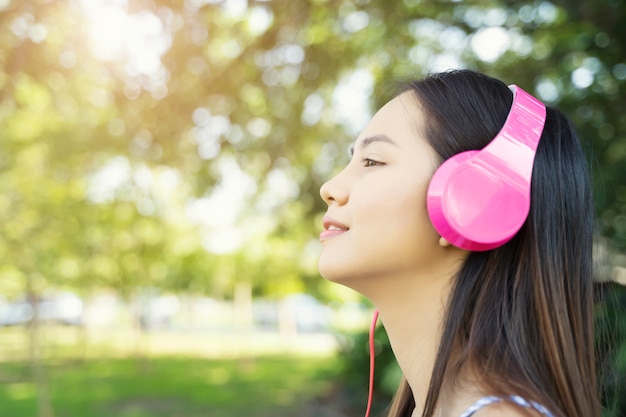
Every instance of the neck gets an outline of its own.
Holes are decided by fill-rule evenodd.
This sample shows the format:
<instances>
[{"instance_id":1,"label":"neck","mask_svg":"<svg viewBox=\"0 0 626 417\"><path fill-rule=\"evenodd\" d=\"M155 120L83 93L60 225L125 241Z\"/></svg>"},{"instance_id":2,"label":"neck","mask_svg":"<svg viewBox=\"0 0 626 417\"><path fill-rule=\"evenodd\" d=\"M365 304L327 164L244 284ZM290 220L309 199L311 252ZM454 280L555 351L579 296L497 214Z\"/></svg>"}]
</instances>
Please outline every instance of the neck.
<instances>
[{"instance_id":1,"label":"neck","mask_svg":"<svg viewBox=\"0 0 626 417\"><path fill-rule=\"evenodd\" d=\"M440 273L419 277L414 275L389 277L375 280L374 288L364 293L374 302L380 313L380 317L386 329L394 354L401 369L411 388L416 404L416 413L420 416L423 409L439 344L440 334L452 273Z\"/></svg>"}]
</instances>

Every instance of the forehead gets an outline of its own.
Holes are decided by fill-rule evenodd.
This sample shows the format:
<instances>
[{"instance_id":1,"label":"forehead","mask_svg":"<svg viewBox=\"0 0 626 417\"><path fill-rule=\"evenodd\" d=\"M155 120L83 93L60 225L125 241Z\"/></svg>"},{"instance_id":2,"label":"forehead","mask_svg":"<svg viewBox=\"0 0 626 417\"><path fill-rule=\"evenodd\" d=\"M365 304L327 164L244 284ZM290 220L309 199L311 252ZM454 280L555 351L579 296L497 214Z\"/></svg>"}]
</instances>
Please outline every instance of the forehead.
<instances>
[{"instance_id":1,"label":"forehead","mask_svg":"<svg viewBox=\"0 0 626 417\"><path fill-rule=\"evenodd\" d=\"M386 103L373 117L357 140L357 144L365 138L375 135L384 135L400 143L415 140L422 137L422 129L424 121L420 104L416 97L409 92L405 92Z\"/></svg>"}]
</instances>

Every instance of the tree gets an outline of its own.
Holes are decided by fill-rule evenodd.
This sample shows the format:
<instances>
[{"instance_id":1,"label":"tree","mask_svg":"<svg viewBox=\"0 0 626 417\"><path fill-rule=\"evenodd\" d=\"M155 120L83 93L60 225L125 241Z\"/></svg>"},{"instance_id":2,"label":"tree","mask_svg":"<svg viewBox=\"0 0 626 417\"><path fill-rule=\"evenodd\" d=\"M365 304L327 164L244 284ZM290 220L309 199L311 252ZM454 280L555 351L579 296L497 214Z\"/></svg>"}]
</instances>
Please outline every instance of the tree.
<instances>
[{"instance_id":1,"label":"tree","mask_svg":"<svg viewBox=\"0 0 626 417\"><path fill-rule=\"evenodd\" d=\"M37 292L48 286L67 286L83 293L97 286L112 287L127 295L147 285L226 296L244 276L255 294L279 296L288 288L327 293L315 270L316 237L325 205L318 196L319 186L347 161L346 149L373 110L386 100L392 79L452 67L474 68L517 84L568 113L582 130L592 156L600 232L615 250L626 249L626 137L626 66L623 62L626 34L622 27L626 6L616 1L469 1L465 2L354 0L185 0L133 0L105 2L22 0L1 2L0 17L0 119L0 277L0 290L11 296L22 291L29 276Z\"/></svg>"}]
</instances>

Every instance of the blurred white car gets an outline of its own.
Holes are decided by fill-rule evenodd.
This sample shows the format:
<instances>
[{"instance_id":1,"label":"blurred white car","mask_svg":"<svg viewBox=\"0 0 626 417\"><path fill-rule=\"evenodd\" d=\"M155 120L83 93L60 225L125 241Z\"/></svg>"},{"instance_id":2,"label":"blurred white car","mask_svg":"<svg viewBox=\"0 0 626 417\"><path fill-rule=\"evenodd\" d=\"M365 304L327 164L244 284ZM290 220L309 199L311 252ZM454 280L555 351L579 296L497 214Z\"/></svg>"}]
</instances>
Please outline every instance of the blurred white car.
<instances>
[{"instance_id":1,"label":"blurred white car","mask_svg":"<svg viewBox=\"0 0 626 417\"><path fill-rule=\"evenodd\" d=\"M280 321L288 320L298 331L307 332L317 332L329 330L332 317L331 309L309 294L297 293L286 296L279 302L264 300L255 300L253 307L254 322L259 326L267 328L275 328L280 326Z\"/></svg>"},{"instance_id":2,"label":"blurred white car","mask_svg":"<svg viewBox=\"0 0 626 417\"><path fill-rule=\"evenodd\" d=\"M37 304L38 315L38 319L43 322L58 322L63 324L76 325L80 325L82 321L83 307L83 303L81 299L73 293L65 292L61 292L41 297ZM18 299L5 305L0 311L0 326L24 325L31 321L34 315L33 307L24 295L23 296Z\"/></svg>"},{"instance_id":3,"label":"blurred white car","mask_svg":"<svg viewBox=\"0 0 626 417\"><path fill-rule=\"evenodd\" d=\"M329 329L331 320L331 312L330 308L323 304L314 297L307 294L298 293L287 296L281 302L282 308L286 308L289 313L292 314L299 331L311 332L324 331Z\"/></svg>"}]
</instances>

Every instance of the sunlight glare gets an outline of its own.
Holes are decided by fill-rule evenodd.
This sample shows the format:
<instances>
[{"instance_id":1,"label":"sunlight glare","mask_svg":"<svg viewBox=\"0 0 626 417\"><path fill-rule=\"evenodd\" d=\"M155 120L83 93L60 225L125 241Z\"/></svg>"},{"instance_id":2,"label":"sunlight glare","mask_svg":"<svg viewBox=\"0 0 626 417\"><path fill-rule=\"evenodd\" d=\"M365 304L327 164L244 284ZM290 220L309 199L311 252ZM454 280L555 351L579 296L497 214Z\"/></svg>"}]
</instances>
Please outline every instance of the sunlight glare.
<instances>
[{"instance_id":1,"label":"sunlight glare","mask_svg":"<svg viewBox=\"0 0 626 417\"><path fill-rule=\"evenodd\" d=\"M481 28L471 37L471 45L472 49L478 58L485 62L494 62L500 58L507 50L510 44L510 37L508 32L503 27L493 27Z\"/></svg>"},{"instance_id":2,"label":"sunlight glare","mask_svg":"<svg viewBox=\"0 0 626 417\"><path fill-rule=\"evenodd\" d=\"M249 11L249 16L247 20L247 28L251 35L255 36L259 36L266 32L273 22L274 18L272 11L264 7L256 6L252 6Z\"/></svg>"},{"instance_id":3,"label":"sunlight glare","mask_svg":"<svg viewBox=\"0 0 626 417\"><path fill-rule=\"evenodd\" d=\"M244 234L238 223L248 197L256 191L257 185L254 179L244 172L234 158L224 157L218 164L222 180L212 191L210 195L189 201L186 206L185 212L189 221L202 227L203 235L203 245L205 249L213 253L222 254L234 252L242 246Z\"/></svg>"},{"instance_id":4,"label":"sunlight glare","mask_svg":"<svg viewBox=\"0 0 626 417\"><path fill-rule=\"evenodd\" d=\"M90 34L93 45L93 52L97 59L113 61L122 59L127 38L127 32L130 26L129 17L119 7L106 7L101 10L98 17L90 27Z\"/></svg>"},{"instance_id":5,"label":"sunlight glare","mask_svg":"<svg viewBox=\"0 0 626 417\"><path fill-rule=\"evenodd\" d=\"M115 200L117 192L122 186L128 182L132 174L131 166L127 158L120 156L113 158L91 176L88 181L89 186L87 192L88 200L94 203L100 204L109 203Z\"/></svg>"},{"instance_id":6,"label":"sunlight glare","mask_svg":"<svg viewBox=\"0 0 626 417\"><path fill-rule=\"evenodd\" d=\"M372 75L368 70L362 69L357 69L340 80L333 93L332 102L336 121L342 124L350 134L355 135L359 133L371 119L372 115L370 104L370 98L373 91L374 80Z\"/></svg>"},{"instance_id":7,"label":"sunlight glare","mask_svg":"<svg viewBox=\"0 0 626 417\"><path fill-rule=\"evenodd\" d=\"M100 61L119 62L126 61L126 68L130 75L146 74L151 75L157 74L161 68L161 57L168 49L171 43L171 34L156 15L149 11L143 11L133 14L129 14L125 11L126 1L100 2L83 0L82 4L88 23L88 34L91 53Z\"/></svg>"}]
</instances>

